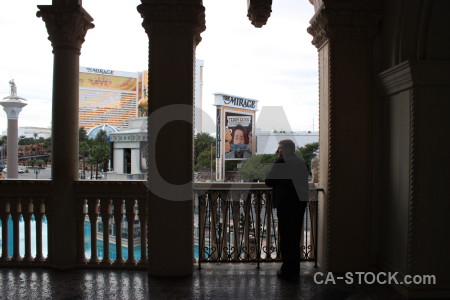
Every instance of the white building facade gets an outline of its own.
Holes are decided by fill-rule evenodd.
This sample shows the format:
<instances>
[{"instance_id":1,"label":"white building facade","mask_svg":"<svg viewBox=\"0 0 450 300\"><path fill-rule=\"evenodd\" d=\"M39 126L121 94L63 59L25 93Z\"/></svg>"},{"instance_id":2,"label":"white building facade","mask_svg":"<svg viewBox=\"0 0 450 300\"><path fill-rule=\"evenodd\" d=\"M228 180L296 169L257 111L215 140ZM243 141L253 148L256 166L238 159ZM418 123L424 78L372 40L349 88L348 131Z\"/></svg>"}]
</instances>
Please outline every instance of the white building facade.
<instances>
[{"instance_id":1,"label":"white building facade","mask_svg":"<svg viewBox=\"0 0 450 300\"><path fill-rule=\"evenodd\" d=\"M289 139L293 141L297 147L302 147L308 144L312 143L319 142L319 131L309 131L287 132L275 132L259 131L257 128L256 133L256 154L272 154L276 152L278 144L281 140Z\"/></svg>"},{"instance_id":2,"label":"white building facade","mask_svg":"<svg viewBox=\"0 0 450 300\"><path fill-rule=\"evenodd\" d=\"M118 180L123 180L130 179L137 180L146 178L147 166L146 158L147 156L147 117L141 117L137 118L129 119L129 128L118 132L110 133L110 142L112 143L113 151L112 163L113 169L106 174L107 179Z\"/></svg>"},{"instance_id":3,"label":"white building facade","mask_svg":"<svg viewBox=\"0 0 450 300\"><path fill-rule=\"evenodd\" d=\"M49 127L19 127L18 130L18 137L23 136L27 137L28 138L34 137L34 133L38 135L38 139L40 137L47 138L51 137L51 128ZM1 135L7 135L7 131L3 131Z\"/></svg>"}]
</instances>

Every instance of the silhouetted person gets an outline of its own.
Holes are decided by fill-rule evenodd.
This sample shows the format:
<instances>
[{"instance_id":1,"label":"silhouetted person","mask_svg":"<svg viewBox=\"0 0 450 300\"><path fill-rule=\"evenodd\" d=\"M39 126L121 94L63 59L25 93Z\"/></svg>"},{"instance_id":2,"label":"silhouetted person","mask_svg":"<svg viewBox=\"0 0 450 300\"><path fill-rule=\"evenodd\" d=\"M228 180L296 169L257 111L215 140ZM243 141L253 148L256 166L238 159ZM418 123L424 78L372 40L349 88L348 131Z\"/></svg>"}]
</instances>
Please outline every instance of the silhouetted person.
<instances>
[{"instance_id":1,"label":"silhouetted person","mask_svg":"<svg viewBox=\"0 0 450 300\"><path fill-rule=\"evenodd\" d=\"M308 199L308 173L305 161L295 155L295 145L293 141L289 140L281 140L279 144L277 152L279 157L274 164L265 181L267 186L273 187L272 199L274 207L277 208L278 226L280 237L280 250L283 262L281 269L276 273L279 278L290 280L296 279L300 273L300 241L303 219Z\"/></svg>"}]
</instances>

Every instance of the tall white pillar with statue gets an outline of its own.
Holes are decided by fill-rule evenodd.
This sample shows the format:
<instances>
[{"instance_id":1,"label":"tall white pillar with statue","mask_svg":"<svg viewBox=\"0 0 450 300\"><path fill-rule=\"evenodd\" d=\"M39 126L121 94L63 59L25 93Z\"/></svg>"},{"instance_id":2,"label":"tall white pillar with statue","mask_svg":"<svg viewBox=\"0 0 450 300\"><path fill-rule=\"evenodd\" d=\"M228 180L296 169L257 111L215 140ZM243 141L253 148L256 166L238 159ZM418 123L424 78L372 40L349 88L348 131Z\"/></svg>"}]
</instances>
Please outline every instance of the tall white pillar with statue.
<instances>
[{"instance_id":1,"label":"tall white pillar with statue","mask_svg":"<svg viewBox=\"0 0 450 300\"><path fill-rule=\"evenodd\" d=\"M3 99L0 103L7 115L8 122L7 133L7 178L13 179L14 178L18 178L18 118L21 111L23 107L28 104L22 101L27 101L24 98L17 96L17 87L13 79L9 81L10 87L10 95L3 98Z\"/></svg>"}]
</instances>

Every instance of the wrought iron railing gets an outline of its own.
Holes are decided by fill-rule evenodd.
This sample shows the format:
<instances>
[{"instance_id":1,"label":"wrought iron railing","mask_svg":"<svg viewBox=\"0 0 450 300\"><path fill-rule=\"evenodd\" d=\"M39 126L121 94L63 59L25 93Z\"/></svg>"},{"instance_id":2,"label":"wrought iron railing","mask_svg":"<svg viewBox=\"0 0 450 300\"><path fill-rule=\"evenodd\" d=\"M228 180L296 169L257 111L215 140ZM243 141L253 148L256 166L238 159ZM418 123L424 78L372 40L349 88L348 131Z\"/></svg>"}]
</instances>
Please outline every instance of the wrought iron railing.
<instances>
[{"instance_id":1,"label":"wrought iron railing","mask_svg":"<svg viewBox=\"0 0 450 300\"><path fill-rule=\"evenodd\" d=\"M197 219L195 223L198 230L199 268L202 262L252 262L257 263L281 261L281 257L279 249L278 220L271 201L272 189L262 184L247 184L236 183L232 184L196 184L195 192ZM301 242L301 250L302 260L313 260L317 263L317 231L318 209L318 192L324 190L312 188L309 193L309 200L304 219Z\"/></svg>"}]
</instances>

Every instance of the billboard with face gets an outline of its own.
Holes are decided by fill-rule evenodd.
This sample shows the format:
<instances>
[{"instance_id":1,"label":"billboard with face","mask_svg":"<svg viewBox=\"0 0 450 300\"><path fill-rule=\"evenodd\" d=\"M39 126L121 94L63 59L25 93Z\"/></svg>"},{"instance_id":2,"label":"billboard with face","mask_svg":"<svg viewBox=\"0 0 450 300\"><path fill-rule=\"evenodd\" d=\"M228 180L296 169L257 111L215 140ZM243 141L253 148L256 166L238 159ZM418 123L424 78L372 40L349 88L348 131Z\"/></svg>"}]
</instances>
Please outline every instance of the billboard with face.
<instances>
[{"instance_id":1,"label":"billboard with face","mask_svg":"<svg viewBox=\"0 0 450 300\"><path fill-rule=\"evenodd\" d=\"M225 154L225 160L241 160L246 159L252 156L252 133L253 115L249 114L227 111L225 111L224 130L225 130L223 135Z\"/></svg>"}]
</instances>

